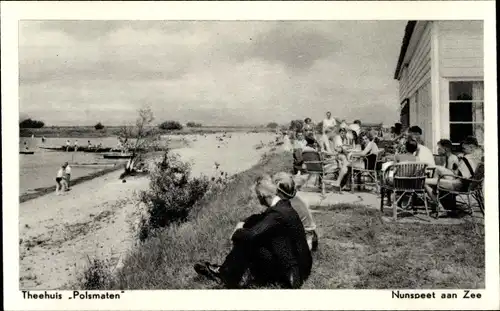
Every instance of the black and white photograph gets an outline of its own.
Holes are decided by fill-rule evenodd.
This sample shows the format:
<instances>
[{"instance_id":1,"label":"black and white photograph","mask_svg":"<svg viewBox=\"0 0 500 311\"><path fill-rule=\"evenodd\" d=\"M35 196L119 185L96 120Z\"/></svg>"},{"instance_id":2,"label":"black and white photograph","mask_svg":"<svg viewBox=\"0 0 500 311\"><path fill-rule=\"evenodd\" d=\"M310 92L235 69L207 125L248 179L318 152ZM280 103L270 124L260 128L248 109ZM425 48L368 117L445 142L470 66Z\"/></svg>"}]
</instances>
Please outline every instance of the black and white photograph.
<instances>
[{"instance_id":1,"label":"black and white photograph","mask_svg":"<svg viewBox=\"0 0 500 311\"><path fill-rule=\"evenodd\" d=\"M3 193L18 194L17 219L9 222L18 239L18 285L20 300L30 293L78 291L76 299L105 299L106 291L122 293L121 304L130 290L212 290L237 289L249 294L255 290L386 290L387 299L408 304L411 290L450 291L463 289L490 302L487 267L498 274L498 257L494 267L486 260L491 249L498 256L498 238L486 236L498 230L497 189L491 188L497 180L496 151L496 99L486 64L485 51L496 38L485 36L485 20L457 18L434 19L400 17L389 19L249 19L102 18L98 18L29 18L17 20L17 94L8 102L2 97L2 117L6 104L11 106L8 117L19 128L2 129L2 141L17 142L19 153L4 149L3 167L9 166L17 184L4 185L10 179L4 175ZM461 290L455 306L463 299Z\"/></svg>"}]
</instances>

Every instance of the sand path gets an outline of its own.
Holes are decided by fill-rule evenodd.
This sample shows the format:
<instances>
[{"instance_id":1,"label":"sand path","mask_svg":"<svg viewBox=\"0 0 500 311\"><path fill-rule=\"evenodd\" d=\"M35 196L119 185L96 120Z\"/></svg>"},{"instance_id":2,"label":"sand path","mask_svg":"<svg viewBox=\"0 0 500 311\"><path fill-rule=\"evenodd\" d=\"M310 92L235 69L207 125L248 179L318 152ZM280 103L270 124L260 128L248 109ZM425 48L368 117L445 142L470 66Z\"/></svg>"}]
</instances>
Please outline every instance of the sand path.
<instances>
[{"instance_id":1,"label":"sand path","mask_svg":"<svg viewBox=\"0 0 500 311\"><path fill-rule=\"evenodd\" d=\"M20 289L59 289L74 283L88 263L89 257L109 260L114 266L120 258L136 242L134 224L138 218L139 213L134 196L138 191L148 189L148 179L144 177L127 179L125 184L118 179L121 170L75 186L70 192L57 196L53 193L20 204L19 224L20 228ZM215 135L194 139L190 148L184 148L173 151L181 155L183 160L194 161L192 169L193 175L205 174L209 175L215 171L214 162L220 163L220 170L232 174L248 169L257 162L267 148L257 150L253 147L261 141L266 143L272 140L274 136L267 134L232 134L231 138L219 143Z\"/></svg>"}]
</instances>

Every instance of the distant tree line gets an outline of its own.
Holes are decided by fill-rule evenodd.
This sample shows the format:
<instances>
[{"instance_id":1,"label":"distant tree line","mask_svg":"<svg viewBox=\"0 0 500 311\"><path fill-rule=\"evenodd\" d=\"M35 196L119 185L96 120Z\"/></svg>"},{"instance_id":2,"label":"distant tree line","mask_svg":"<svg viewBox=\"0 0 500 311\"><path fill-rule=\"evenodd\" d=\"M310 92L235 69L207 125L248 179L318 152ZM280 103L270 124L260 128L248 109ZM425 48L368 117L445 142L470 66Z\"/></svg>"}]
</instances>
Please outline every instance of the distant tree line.
<instances>
[{"instance_id":1,"label":"distant tree line","mask_svg":"<svg viewBox=\"0 0 500 311\"><path fill-rule=\"evenodd\" d=\"M30 118L24 120L19 123L20 128L41 128L45 125L43 121L35 120L33 120Z\"/></svg>"},{"instance_id":2,"label":"distant tree line","mask_svg":"<svg viewBox=\"0 0 500 311\"><path fill-rule=\"evenodd\" d=\"M191 122L187 122L186 126L192 128L197 128L202 127L202 124L201 123Z\"/></svg>"},{"instance_id":3,"label":"distant tree line","mask_svg":"<svg viewBox=\"0 0 500 311\"><path fill-rule=\"evenodd\" d=\"M163 130L180 130L183 128L182 124L177 121L174 121L170 120L164 122L159 125L159 128Z\"/></svg>"}]
</instances>

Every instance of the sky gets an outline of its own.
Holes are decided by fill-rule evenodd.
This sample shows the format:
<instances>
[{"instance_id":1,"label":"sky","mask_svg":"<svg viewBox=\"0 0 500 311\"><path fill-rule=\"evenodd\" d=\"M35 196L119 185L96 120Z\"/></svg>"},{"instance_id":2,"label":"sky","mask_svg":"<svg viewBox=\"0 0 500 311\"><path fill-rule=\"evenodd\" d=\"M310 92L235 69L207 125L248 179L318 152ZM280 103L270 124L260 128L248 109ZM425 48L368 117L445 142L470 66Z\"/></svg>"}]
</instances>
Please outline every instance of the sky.
<instances>
[{"instance_id":1,"label":"sky","mask_svg":"<svg viewBox=\"0 0 500 311\"><path fill-rule=\"evenodd\" d=\"M48 125L93 125L99 121L106 125L120 125L132 123L141 107L152 107L157 123L169 120L200 122L205 125L259 125L274 121L282 124L307 117L319 122L328 110L338 119L393 123L398 119L398 83L393 77L404 32L406 21L120 21L20 21L19 26L19 75L20 119L28 117L43 121Z\"/></svg>"}]
</instances>

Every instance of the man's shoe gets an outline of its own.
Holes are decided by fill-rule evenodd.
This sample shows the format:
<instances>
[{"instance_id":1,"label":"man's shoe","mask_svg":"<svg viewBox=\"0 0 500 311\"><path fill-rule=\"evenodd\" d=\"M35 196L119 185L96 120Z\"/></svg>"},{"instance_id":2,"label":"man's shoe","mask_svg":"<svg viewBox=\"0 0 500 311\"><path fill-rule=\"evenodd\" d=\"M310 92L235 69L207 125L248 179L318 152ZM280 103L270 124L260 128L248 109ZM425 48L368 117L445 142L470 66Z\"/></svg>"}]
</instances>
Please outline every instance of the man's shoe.
<instances>
[{"instance_id":1,"label":"man's shoe","mask_svg":"<svg viewBox=\"0 0 500 311\"><path fill-rule=\"evenodd\" d=\"M221 282L220 276L218 271L220 266L210 264L209 262L206 262L202 263L198 263L194 265L194 270L199 274L219 283Z\"/></svg>"}]
</instances>

